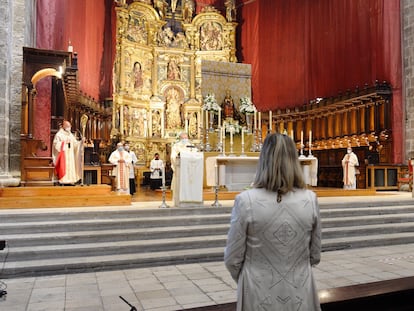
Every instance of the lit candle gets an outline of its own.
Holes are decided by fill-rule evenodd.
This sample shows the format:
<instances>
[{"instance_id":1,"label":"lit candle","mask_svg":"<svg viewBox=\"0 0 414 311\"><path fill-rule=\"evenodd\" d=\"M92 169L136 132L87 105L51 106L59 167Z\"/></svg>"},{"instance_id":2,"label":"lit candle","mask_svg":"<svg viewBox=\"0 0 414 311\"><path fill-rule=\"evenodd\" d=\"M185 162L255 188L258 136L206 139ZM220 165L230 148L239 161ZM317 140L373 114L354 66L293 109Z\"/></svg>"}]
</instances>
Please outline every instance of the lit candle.
<instances>
[{"instance_id":1,"label":"lit candle","mask_svg":"<svg viewBox=\"0 0 414 311\"><path fill-rule=\"evenodd\" d=\"M312 141L312 132L310 129L309 134L309 149L311 149Z\"/></svg>"},{"instance_id":2,"label":"lit candle","mask_svg":"<svg viewBox=\"0 0 414 311\"><path fill-rule=\"evenodd\" d=\"M221 125L221 108L219 108L218 115L218 127L222 126Z\"/></svg>"},{"instance_id":3,"label":"lit candle","mask_svg":"<svg viewBox=\"0 0 414 311\"><path fill-rule=\"evenodd\" d=\"M303 130L301 130L301 149L303 145Z\"/></svg>"},{"instance_id":4,"label":"lit candle","mask_svg":"<svg viewBox=\"0 0 414 311\"><path fill-rule=\"evenodd\" d=\"M205 127L206 131L208 128L208 112L209 111L205 110L205 122L206 122Z\"/></svg>"},{"instance_id":5,"label":"lit candle","mask_svg":"<svg viewBox=\"0 0 414 311\"><path fill-rule=\"evenodd\" d=\"M269 132L272 132L272 112L270 109L269 114Z\"/></svg>"},{"instance_id":6,"label":"lit candle","mask_svg":"<svg viewBox=\"0 0 414 311\"><path fill-rule=\"evenodd\" d=\"M260 133L262 131L261 120L261 112L258 112L258 126Z\"/></svg>"}]
</instances>

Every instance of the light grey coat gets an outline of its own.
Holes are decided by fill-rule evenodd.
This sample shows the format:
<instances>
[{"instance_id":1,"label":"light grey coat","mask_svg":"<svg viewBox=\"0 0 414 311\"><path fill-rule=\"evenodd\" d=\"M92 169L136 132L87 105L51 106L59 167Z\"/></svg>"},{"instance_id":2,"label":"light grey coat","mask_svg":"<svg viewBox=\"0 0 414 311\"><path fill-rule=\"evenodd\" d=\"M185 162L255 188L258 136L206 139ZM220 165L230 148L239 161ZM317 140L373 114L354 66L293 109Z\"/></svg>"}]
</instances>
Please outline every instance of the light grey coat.
<instances>
[{"instance_id":1,"label":"light grey coat","mask_svg":"<svg viewBox=\"0 0 414 311\"><path fill-rule=\"evenodd\" d=\"M243 192L236 197L231 218L231 225L228 236L224 259L227 268L238 285L237 310L249 311L270 310L284 311L303 310L309 311L320 310L320 306L311 266L319 263L321 250L321 227L318 202L314 192L307 190L297 189L282 196L282 201L277 204L277 193L261 189L252 189Z\"/></svg>"}]
</instances>

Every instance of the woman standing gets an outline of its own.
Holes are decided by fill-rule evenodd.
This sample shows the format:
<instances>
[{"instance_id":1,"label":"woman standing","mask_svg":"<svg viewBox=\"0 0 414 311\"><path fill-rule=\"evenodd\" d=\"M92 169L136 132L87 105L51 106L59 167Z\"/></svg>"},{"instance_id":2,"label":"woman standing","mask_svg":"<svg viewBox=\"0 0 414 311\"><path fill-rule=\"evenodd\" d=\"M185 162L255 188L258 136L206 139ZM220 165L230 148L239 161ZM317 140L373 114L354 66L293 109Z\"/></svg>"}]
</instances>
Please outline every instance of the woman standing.
<instances>
[{"instance_id":1,"label":"woman standing","mask_svg":"<svg viewBox=\"0 0 414 311\"><path fill-rule=\"evenodd\" d=\"M295 145L291 138L286 135L275 133L267 136L262 147L256 175L252 189L243 192L236 197L232 213L231 222L224 259L227 268L238 285L238 293L237 310L296 310L320 310L320 305L311 267L319 263L321 250L321 227L318 203L315 193L306 189Z\"/></svg>"}]
</instances>

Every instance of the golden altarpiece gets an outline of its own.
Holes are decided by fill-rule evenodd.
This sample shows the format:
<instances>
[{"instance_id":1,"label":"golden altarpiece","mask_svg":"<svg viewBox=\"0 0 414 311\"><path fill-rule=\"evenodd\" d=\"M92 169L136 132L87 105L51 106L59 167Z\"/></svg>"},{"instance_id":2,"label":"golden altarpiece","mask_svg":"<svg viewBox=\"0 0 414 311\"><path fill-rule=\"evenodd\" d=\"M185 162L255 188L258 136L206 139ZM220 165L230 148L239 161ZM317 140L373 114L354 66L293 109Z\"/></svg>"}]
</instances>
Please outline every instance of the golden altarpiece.
<instances>
[{"instance_id":1,"label":"golden altarpiece","mask_svg":"<svg viewBox=\"0 0 414 311\"><path fill-rule=\"evenodd\" d=\"M140 165L147 165L156 151L166 160L169 155L169 145L176 140L180 132L186 131L195 144L202 142L204 125L202 108L203 96L212 89L203 89L202 70L202 63L206 61L236 63L235 33L237 24L233 22L231 16L225 17L213 7L207 6L198 14L194 16L194 1L182 0L169 3L162 1L137 1L128 5L121 1L117 1L116 14L117 19L116 32L116 54L114 66L113 93L112 138L129 142L136 154ZM250 96L250 82L247 89Z\"/></svg>"}]
</instances>

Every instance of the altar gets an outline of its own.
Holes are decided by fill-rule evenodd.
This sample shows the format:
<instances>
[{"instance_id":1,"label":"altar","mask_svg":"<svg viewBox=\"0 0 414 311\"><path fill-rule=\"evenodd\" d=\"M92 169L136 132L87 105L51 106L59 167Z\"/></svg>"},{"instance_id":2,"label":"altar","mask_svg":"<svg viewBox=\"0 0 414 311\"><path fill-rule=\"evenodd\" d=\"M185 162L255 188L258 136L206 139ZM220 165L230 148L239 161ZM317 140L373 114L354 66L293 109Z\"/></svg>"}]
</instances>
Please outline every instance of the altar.
<instances>
[{"instance_id":1,"label":"altar","mask_svg":"<svg viewBox=\"0 0 414 311\"><path fill-rule=\"evenodd\" d=\"M216 185L225 186L230 191L241 191L251 186L254 179L259 158L258 156L249 157L229 156L217 156L215 157L210 157L206 158L205 166L206 178L206 185L212 187ZM305 185L317 186L318 160L316 157L310 156L312 157L303 157L299 158L303 170Z\"/></svg>"}]
</instances>

